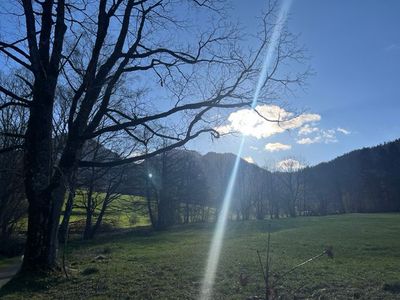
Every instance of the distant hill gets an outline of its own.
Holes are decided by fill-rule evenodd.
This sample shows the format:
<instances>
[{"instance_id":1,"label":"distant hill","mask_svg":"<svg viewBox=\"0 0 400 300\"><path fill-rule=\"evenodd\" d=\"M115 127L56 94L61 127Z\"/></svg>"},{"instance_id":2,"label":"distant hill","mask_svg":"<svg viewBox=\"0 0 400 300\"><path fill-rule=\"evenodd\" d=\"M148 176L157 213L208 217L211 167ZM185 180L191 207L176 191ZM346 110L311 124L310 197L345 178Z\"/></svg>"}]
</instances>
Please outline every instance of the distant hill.
<instances>
[{"instance_id":1,"label":"distant hill","mask_svg":"<svg viewBox=\"0 0 400 300\"><path fill-rule=\"evenodd\" d=\"M381 212L400 211L400 139L372 147L355 150L334 159L300 171L304 185L304 197L312 209L319 214L351 212ZM218 186L222 186L224 192L236 155L229 153L223 154L210 152L202 157L203 165L212 189L219 190ZM240 169L248 169L248 172L258 172L266 176L272 174L255 165L242 160ZM273 173L272 177L280 177L280 173ZM278 185L279 180L274 181Z\"/></svg>"},{"instance_id":2,"label":"distant hill","mask_svg":"<svg viewBox=\"0 0 400 300\"><path fill-rule=\"evenodd\" d=\"M309 190L310 196L322 206L328 212L336 211L343 212L377 212L400 211L400 139L380 145L356 150L341 156L329 162L316 165L303 171L309 179L310 186Z\"/></svg>"},{"instance_id":3,"label":"distant hill","mask_svg":"<svg viewBox=\"0 0 400 300\"><path fill-rule=\"evenodd\" d=\"M302 187L305 200L309 209L318 214L353 212L385 212L400 211L400 139L372 147L355 150L334 159L300 171L304 187ZM221 168L226 171L219 174L230 172L235 158L234 154L224 154L210 153L205 155L203 159L212 163L206 163L210 172L215 173L215 168ZM260 167L242 161L242 165L247 167L251 165L254 170ZM271 175L277 177L281 176L278 172ZM279 180L275 180L278 186Z\"/></svg>"},{"instance_id":4,"label":"distant hill","mask_svg":"<svg viewBox=\"0 0 400 300\"><path fill-rule=\"evenodd\" d=\"M242 159L239 170L234 193L233 210L249 211L245 214L256 214L256 207L261 205L259 214L299 214L306 213L323 215L324 214L354 212L381 212L400 211L400 139L377 146L360 149L347 153L328 162L321 163L315 166L306 168L289 175L284 172L278 172L272 173ZM126 172L125 181L120 188L120 192L127 194L145 195L147 175L153 176L153 182L160 184L162 170L162 161L167 162L164 166L164 172L168 173L164 179L164 185L175 186L178 190L183 188L182 181L186 182L186 189L188 184L192 184L191 191L207 190L208 204L218 208L222 201L236 157L233 153L218 153L212 152L202 155L194 151L175 149L164 155L160 155L141 163L128 165ZM101 148L103 159L115 158L116 154Z\"/></svg>"}]
</instances>

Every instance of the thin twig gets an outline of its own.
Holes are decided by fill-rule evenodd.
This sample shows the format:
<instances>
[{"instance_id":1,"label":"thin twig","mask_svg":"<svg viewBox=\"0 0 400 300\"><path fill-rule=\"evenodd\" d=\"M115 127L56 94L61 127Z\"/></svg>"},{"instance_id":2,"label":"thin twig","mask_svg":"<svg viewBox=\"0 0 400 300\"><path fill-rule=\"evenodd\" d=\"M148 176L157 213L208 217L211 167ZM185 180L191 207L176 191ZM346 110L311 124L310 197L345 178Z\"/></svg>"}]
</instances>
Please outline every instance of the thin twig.
<instances>
[{"instance_id":1,"label":"thin twig","mask_svg":"<svg viewBox=\"0 0 400 300\"><path fill-rule=\"evenodd\" d=\"M265 282L266 278L264 266L260 255L260 253L257 249L257 253L259 262L262 272L264 280Z\"/></svg>"}]
</instances>

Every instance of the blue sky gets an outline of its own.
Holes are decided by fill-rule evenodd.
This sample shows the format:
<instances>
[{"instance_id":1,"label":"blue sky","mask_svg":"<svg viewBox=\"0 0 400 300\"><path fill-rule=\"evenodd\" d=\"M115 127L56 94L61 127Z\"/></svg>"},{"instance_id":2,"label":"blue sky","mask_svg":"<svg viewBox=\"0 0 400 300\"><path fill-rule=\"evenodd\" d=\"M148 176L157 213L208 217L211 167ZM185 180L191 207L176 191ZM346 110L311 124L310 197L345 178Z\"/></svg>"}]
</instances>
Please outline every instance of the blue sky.
<instances>
[{"instance_id":1,"label":"blue sky","mask_svg":"<svg viewBox=\"0 0 400 300\"><path fill-rule=\"evenodd\" d=\"M307 123L309 128L318 128L308 135L300 134L298 128L263 138L247 137L243 157L250 157L260 165L294 156L311 165L332 159L352 150L389 141L400 137L400 19L400 1L392 0L381 1L377 0L339 0L333 1L311 0L293 0L289 21L289 26L292 32L300 34L299 42L305 45L311 58L309 62L316 74L309 79L305 91L300 91L293 97L287 99L291 106L320 116L320 121ZM249 33L255 30L256 26L255 18L263 8L267 1L238 1L233 1L232 18L241 21ZM204 137L191 143L189 147L204 153L210 151L235 153L240 137L223 137L213 142ZM270 152L265 149L266 144L285 144L281 151ZM309 137L306 144L298 144L299 140Z\"/></svg>"},{"instance_id":2,"label":"blue sky","mask_svg":"<svg viewBox=\"0 0 400 300\"><path fill-rule=\"evenodd\" d=\"M399 119L400 107L400 0L293 0L288 21L290 30L299 34L299 43L308 48L309 62L316 74L308 80L304 91L300 90L295 95L282 99L297 111L307 111L309 121L269 136L247 136L243 156L251 159L261 166L290 157L295 157L310 165L329 160L352 150L393 140L400 137L400 123ZM241 23L248 34L253 34L258 30L257 21L267 4L268 0L227 0L233 5L229 15L232 21ZM241 137L227 136L213 141L207 136L202 136L187 146L204 154L210 151L236 153ZM4 20L0 24L3 37L16 30L3 14ZM200 14L195 21L202 22L200 26L208 26ZM2 3L1 7L8 7Z\"/></svg>"}]
</instances>

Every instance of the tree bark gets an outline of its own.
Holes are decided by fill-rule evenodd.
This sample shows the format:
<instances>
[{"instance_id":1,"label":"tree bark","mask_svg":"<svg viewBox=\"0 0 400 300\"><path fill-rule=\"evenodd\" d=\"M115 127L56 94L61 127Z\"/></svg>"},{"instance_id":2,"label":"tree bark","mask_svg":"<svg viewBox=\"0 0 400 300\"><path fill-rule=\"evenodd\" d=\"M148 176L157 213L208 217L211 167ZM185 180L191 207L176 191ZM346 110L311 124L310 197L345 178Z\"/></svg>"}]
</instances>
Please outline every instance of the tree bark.
<instances>
[{"instance_id":1,"label":"tree bark","mask_svg":"<svg viewBox=\"0 0 400 300\"><path fill-rule=\"evenodd\" d=\"M57 248L58 244L57 235L60 216L60 209L65 192L65 188L60 184L53 195L50 193L37 196L34 193L26 194L29 201L29 207L28 211L30 217L28 223L27 239L25 247L24 262L23 260L22 270L27 271L49 270L57 267Z\"/></svg>"},{"instance_id":2,"label":"tree bark","mask_svg":"<svg viewBox=\"0 0 400 300\"><path fill-rule=\"evenodd\" d=\"M61 211L66 191L66 187L63 181L69 180L77 167L77 158L80 154L83 145L83 141L74 142L70 140L67 144L64 152L57 167L51 170L52 163L51 156L52 129L51 118L49 122L44 122L48 119L41 117L53 109L49 105L40 107L38 112L33 109L34 113L31 114L29 122L31 122L26 135L26 142L29 146L30 151L26 151L25 156L25 184L26 194L29 204L28 213L29 217L24 259L21 270L24 271L54 270L57 266L58 233Z\"/></svg>"},{"instance_id":3,"label":"tree bark","mask_svg":"<svg viewBox=\"0 0 400 300\"><path fill-rule=\"evenodd\" d=\"M52 173L51 162L52 144L52 122L54 91L51 87L47 86L45 78L38 78L35 82L34 93L33 97L36 105L31 108L25 139L26 149L24 159L25 184L26 194L29 205L28 211L29 215L27 238L23 265L21 269L42 269L53 268L55 265L56 249L55 232L54 227L57 227L57 200L52 202L52 196L53 190L49 186ZM57 194L63 193L62 188L60 186L57 190ZM54 79L53 84L55 88Z\"/></svg>"}]
</instances>

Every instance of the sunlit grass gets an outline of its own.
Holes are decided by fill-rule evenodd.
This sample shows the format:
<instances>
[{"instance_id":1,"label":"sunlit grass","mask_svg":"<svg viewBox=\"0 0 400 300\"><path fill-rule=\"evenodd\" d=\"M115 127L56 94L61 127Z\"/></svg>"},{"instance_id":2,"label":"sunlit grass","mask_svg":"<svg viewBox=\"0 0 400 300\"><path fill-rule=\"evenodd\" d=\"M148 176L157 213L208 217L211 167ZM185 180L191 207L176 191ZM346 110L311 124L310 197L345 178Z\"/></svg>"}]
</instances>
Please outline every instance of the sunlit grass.
<instances>
[{"instance_id":1,"label":"sunlit grass","mask_svg":"<svg viewBox=\"0 0 400 300\"><path fill-rule=\"evenodd\" d=\"M139 211L135 211L133 205L145 207L145 201L144 197L124 195L121 195L111 203L107 209L106 213L103 220L103 224L108 224L114 227L121 228L129 228L139 226L145 226L150 224L150 221L146 213ZM85 209L81 207L82 205L82 194L78 192L74 200L75 204L70 220L72 224L75 223L80 223L84 222L86 215ZM95 193L93 197L104 197L104 193ZM100 211L101 205L99 205L95 211L95 218Z\"/></svg>"},{"instance_id":2,"label":"sunlit grass","mask_svg":"<svg viewBox=\"0 0 400 300\"><path fill-rule=\"evenodd\" d=\"M134 211L130 206L128 210L126 207L127 203L136 203L136 205L141 205L145 208L145 198L138 196L120 195L116 200L112 202L107 210L102 223L109 227L122 228L131 228L150 225L150 221L147 212L141 211ZM79 230L83 230L83 226L86 217L84 208L76 207L76 204L81 205L82 201L82 195L77 192L75 200L75 206L73 209L70 219L70 223L74 228L74 224L80 224L77 226ZM26 216L19 221L18 226L19 231L24 232L27 230L28 220ZM67 198L65 200L61 215L60 223L64 213ZM100 210L100 205L95 212L95 216L96 218ZM97 193L101 195L104 193Z\"/></svg>"},{"instance_id":3,"label":"sunlit grass","mask_svg":"<svg viewBox=\"0 0 400 300\"><path fill-rule=\"evenodd\" d=\"M74 270L70 280L60 277L55 280L48 277L9 287L15 289L15 293L4 297L4 299L22 299L26 298L39 299L83 299L91 298L102 299L196 299L199 291L213 229L211 224L178 227L168 232L136 235L132 233L112 236L104 235L93 241L87 242L72 242L66 259ZM400 231L400 214L382 214L360 215L321 216L275 220L271 222L272 264L273 271L282 271L320 252L328 245L332 245L335 256L333 260L324 257L309 264L291 274L277 288L281 295L304 297L316 299L398 299L400 295L385 290L385 284L400 284L400 241L397 236ZM246 299L246 297L263 294L262 278L256 256L256 249L261 250L265 248L269 221L229 222L215 285L215 299ZM241 271L250 275L249 283L242 287L238 282ZM88 268L95 268L99 271L85 276L81 274ZM96 256L105 253L106 260L95 260Z\"/></svg>"}]
</instances>

